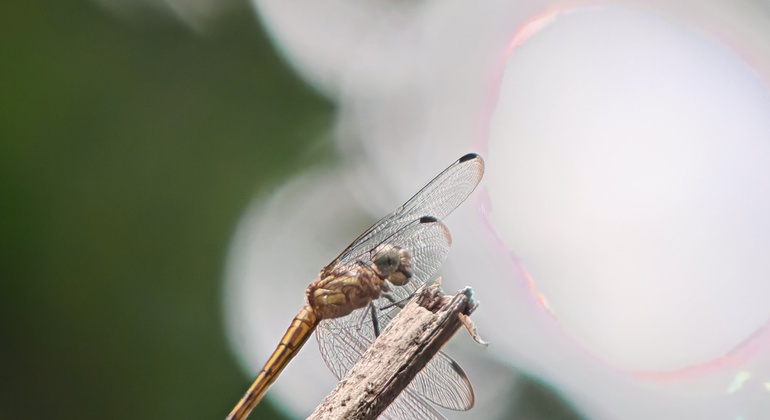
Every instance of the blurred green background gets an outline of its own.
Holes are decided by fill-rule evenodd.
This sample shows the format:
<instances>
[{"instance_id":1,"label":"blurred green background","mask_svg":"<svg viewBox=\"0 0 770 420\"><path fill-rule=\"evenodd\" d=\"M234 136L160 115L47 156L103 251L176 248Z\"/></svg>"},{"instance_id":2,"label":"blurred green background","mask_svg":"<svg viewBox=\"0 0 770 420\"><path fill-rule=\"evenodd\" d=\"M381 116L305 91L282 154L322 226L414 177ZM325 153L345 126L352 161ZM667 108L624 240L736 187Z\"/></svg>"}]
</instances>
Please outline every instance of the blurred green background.
<instances>
[{"instance_id":1,"label":"blurred green background","mask_svg":"<svg viewBox=\"0 0 770 420\"><path fill-rule=\"evenodd\" d=\"M250 383L229 351L222 327L221 276L227 245L237 219L253 197L332 148L318 141L330 127L333 107L303 84L276 54L245 1L200 34L169 16L148 16L132 19L118 18L91 1L20 0L0 3L0 253L1 366L0 419L54 418L223 418ZM277 418L269 404L260 404L255 417Z\"/></svg>"},{"instance_id":2,"label":"blurred green background","mask_svg":"<svg viewBox=\"0 0 770 420\"><path fill-rule=\"evenodd\" d=\"M328 137L335 109L295 76L269 42L254 13L245 0L234 0L236 6L198 32L164 13L118 18L92 1L20 0L0 2L0 275L0 297L0 419L137 418L207 419L224 417L251 382L236 364L223 332L220 283L227 246L237 220L255 194L262 193L304 167L329 159L334 149ZM529 380L512 411L513 417L532 419L577 418L566 405L554 398L548 387ZM252 418L282 419L267 399L256 408Z\"/></svg>"}]
</instances>

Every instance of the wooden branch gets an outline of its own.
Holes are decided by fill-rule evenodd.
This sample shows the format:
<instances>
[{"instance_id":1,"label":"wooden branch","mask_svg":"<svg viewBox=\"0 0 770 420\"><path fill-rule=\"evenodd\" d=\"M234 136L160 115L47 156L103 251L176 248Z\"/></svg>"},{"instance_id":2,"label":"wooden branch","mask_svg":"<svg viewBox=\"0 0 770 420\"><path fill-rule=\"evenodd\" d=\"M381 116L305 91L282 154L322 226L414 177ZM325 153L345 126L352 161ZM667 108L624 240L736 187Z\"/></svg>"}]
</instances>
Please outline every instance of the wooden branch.
<instances>
[{"instance_id":1,"label":"wooden branch","mask_svg":"<svg viewBox=\"0 0 770 420\"><path fill-rule=\"evenodd\" d=\"M423 290L416 299L411 300L390 323L363 356L308 418L313 420L348 419L354 420L375 419L385 410L428 362L457 331L469 319L461 319L460 315L469 316L477 306L468 287L454 296L444 296L437 282Z\"/></svg>"}]
</instances>

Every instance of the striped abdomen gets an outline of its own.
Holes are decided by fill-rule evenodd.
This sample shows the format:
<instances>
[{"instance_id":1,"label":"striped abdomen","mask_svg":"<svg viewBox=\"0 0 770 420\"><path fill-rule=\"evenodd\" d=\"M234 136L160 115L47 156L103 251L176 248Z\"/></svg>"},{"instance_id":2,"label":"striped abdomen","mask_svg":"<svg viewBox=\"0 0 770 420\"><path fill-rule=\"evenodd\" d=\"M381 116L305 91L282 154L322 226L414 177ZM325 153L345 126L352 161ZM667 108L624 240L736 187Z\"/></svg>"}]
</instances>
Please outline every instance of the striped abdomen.
<instances>
[{"instance_id":1,"label":"striped abdomen","mask_svg":"<svg viewBox=\"0 0 770 420\"><path fill-rule=\"evenodd\" d=\"M246 393L228 416L227 420L237 420L244 419L259 402L269 387L310 336L320 321L313 309L305 305L294 318L279 344L262 369Z\"/></svg>"}]
</instances>

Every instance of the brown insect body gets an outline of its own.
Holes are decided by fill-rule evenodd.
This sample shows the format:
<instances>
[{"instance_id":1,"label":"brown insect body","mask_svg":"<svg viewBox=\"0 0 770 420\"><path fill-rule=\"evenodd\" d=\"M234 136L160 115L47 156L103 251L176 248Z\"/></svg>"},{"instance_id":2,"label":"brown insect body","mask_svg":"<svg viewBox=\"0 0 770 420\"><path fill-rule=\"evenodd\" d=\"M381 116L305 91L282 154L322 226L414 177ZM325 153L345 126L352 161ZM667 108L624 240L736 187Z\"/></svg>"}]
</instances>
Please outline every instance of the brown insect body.
<instances>
[{"instance_id":1,"label":"brown insect body","mask_svg":"<svg viewBox=\"0 0 770 420\"><path fill-rule=\"evenodd\" d=\"M374 252L374 264L370 265L362 263L354 265L328 267L321 271L319 278L313 281L306 290L306 296L308 304L320 319L335 318L345 316L356 310L364 307L374 300L378 299L383 290L387 291L388 287L386 280L393 284L401 286L407 283L412 275L411 270L411 257L407 251L397 247L387 245L379 248Z\"/></svg>"},{"instance_id":2,"label":"brown insect body","mask_svg":"<svg viewBox=\"0 0 770 420\"><path fill-rule=\"evenodd\" d=\"M311 282L306 291L307 302L320 319L336 318L347 315L355 310L366 306L371 300L379 298L382 288L382 281L372 270L361 267L352 269L346 268L342 270L333 270L322 277Z\"/></svg>"}]
</instances>

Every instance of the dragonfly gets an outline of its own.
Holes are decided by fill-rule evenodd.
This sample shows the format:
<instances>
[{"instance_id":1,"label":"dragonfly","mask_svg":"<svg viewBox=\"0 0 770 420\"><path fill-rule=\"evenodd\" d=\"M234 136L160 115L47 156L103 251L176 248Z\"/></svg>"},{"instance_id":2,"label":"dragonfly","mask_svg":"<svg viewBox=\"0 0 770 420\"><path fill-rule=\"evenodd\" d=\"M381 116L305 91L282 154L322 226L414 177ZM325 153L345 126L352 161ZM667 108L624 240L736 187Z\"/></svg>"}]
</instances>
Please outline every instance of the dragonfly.
<instances>
[{"instance_id":1,"label":"dragonfly","mask_svg":"<svg viewBox=\"0 0 770 420\"><path fill-rule=\"evenodd\" d=\"M484 161L478 154L470 153L463 156L439 174L404 204L378 221L358 237L330 263L321 270L319 275L305 290L306 303L294 318L277 347L242 398L228 415L227 420L244 420L262 398L269 387L315 331L321 353L328 367L338 379L342 378L417 289L429 281L446 258L451 244L451 234L441 220L448 215L472 193L484 174ZM470 382L462 368L441 351L423 369L380 418L443 419L442 415L425 400L445 408L464 411L474 406L474 395Z\"/></svg>"}]
</instances>

